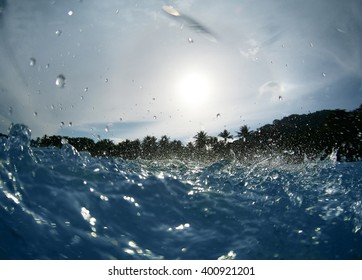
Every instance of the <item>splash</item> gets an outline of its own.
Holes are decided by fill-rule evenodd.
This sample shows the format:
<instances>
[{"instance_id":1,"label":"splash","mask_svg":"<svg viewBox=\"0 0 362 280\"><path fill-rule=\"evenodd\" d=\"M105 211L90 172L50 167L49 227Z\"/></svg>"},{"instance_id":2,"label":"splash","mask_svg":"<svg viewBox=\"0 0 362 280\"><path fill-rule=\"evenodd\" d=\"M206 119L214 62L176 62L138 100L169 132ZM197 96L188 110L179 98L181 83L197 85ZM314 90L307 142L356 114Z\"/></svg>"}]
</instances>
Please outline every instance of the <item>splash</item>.
<instances>
[{"instance_id":1,"label":"splash","mask_svg":"<svg viewBox=\"0 0 362 280\"><path fill-rule=\"evenodd\" d=\"M362 194L361 163L340 163L332 159L323 161L308 161L298 164L286 164L274 158L266 158L253 162L242 163L232 160L224 160L211 163L174 160L123 160L119 158L94 158L87 152L79 152L65 140L61 149L31 147L31 130L25 126L17 124L10 128L8 137L0 138L0 227L2 235L0 242L0 259L361 259L362 233Z\"/></svg>"}]
</instances>

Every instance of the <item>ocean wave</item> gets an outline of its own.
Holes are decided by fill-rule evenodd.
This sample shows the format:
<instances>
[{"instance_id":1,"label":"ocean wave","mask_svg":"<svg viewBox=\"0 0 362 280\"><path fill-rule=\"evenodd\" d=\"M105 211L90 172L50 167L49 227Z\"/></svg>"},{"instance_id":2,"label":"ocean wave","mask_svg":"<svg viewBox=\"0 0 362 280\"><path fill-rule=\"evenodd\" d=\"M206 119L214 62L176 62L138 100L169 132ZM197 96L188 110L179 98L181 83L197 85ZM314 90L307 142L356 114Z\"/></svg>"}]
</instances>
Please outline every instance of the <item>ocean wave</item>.
<instances>
[{"instance_id":1,"label":"ocean wave","mask_svg":"<svg viewBox=\"0 0 362 280\"><path fill-rule=\"evenodd\" d=\"M362 259L362 177L362 162L340 163L332 159L323 161L307 161L296 164L287 164L275 158L260 158L254 162L242 163L232 160L223 160L212 163L174 160L125 160L113 157L93 157L87 152L79 152L68 143L64 143L62 148L35 148L30 146L31 131L25 126L17 124L11 127L8 138L0 138L0 259Z\"/></svg>"}]
</instances>

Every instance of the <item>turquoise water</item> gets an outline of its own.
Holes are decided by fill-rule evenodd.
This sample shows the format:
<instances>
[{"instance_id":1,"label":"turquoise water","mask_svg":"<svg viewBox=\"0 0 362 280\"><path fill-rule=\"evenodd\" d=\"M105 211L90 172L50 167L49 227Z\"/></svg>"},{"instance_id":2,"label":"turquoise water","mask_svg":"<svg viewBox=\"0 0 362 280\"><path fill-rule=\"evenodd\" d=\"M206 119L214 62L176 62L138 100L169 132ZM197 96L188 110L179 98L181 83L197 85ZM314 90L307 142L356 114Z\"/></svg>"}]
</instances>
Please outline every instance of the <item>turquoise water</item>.
<instances>
[{"instance_id":1,"label":"turquoise water","mask_svg":"<svg viewBox=\"0 0 362 280\"><path fill-rule=\"evenodd\" d=\"M30 148L30 132L26 126L16 125L11 128L9 139L0 137L0 259L362 259L362 162L338 163L333 159L317 162L306 161L300 164L286 164L275 158L256 158L254 162L244 163L229 160L210 163L176 161L146 161L142 160L126 161L119 158L93 158L87 153L80 153L67 143L61 148Z\"/></svg>"}]
</instances>

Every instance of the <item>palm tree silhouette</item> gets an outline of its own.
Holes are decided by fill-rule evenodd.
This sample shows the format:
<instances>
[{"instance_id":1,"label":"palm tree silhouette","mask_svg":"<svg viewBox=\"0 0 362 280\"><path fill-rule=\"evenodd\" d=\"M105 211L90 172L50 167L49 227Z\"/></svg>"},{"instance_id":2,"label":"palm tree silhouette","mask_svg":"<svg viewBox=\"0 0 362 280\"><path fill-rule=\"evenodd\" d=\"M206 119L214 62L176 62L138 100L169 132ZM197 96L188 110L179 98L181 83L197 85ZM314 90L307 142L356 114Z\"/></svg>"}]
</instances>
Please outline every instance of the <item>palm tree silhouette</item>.
<instances>
[{"instance_id":1,"label":"palm tree silhouette","mask_svg":"<svg viewBox=\"0 0 362 280\"><path fill-rule=\"evenodd\" d=\"M145 159L150 159L156 155L157 149L157 138L153 136L146 136L143 140L141 144L142 153Z\"/></svg>"},{"instance_id":2,"label":"palm tree silhouette","mask_svg":"<svg viewBox=\"0 0 362 280\"><path fill-rule=\"evenodd\" d=\"M241 126L239 131L237 132L237 136L239 139L243 138L245 142L250 135L250 131L248 126L246 125L242 125L244 126Z\"/></svg>"},{"instance_id":3,"label":"palm tree silhouette","mask_svg":"<svg viewBox=\"0 0 362 280\"><path fill-rule=\"evenodd\" d=\"M209 137L205 131L200 131L194 136L195 142L195 146L198 150L202 150L206 148L206 145Z\"/></svg>"},{"instance_id":4,"label":"palm tree silhouette","mask_svg":"<svg viewBox=\"0 0 362 280\"><path fill-rule=\"evenodd\" d=\"M217 135L222 138L223 138L225 143L226 143L228 139L233 139L233 137L229 131L225 129L220 133Z\"/></svg>"},{"instance_id":5,"label":"palm tree silhouette","mask_svg":"<svg viewBox=\"0 0 362 280\"><path fill-rule=\"evenodd\" d=\"M168 149L168 148L170 144L170 139L167 135L163 135L163 137L162 135L158 143L158 144L161 149Z\"/></svg>"}]
</instances>

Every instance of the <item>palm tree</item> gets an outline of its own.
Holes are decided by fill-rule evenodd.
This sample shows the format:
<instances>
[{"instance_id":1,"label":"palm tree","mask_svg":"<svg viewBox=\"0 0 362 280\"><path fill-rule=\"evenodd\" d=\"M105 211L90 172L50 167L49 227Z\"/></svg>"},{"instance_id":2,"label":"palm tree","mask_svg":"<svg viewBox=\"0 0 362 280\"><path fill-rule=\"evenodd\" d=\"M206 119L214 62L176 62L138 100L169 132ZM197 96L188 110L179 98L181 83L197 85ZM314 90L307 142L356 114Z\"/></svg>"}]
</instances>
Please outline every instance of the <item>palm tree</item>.
<instances>
[{"instance_id":1,"label":"palm tree","mask_svg":"<svg viewBox=\"0 0 362 280\"><path fill-rule=\"evenodd\" d=\"M223 138L225 143L226 143L228 139L233 139L233 137L229 131L225 129L220 133L217 135L222 138Z\"/></svg>"},{"instance_id":2,"label":"palm tree","mask_svg":"<svg viewBox=\"0 0 362 280\"><path fill-rule=\"evenodd\" d=\"M150 159L154 157L157 151L157 138L153 136L146 136L143 140L141 145L142 151L142 153L145 159Z\"/></svg>"},{"instance_id":3,"label":"palm tree","mask_svg":"<svg viewBox=\"0 0 362 280\"><path fill-rule=\"evenodd\" d=\"M168 136L164 135L163 135L159 141L158 146L159 144L159 146L162 150L167 149L168 149L170 142L170 138Z\"/></svg>"},{"instance_id":4,"label":"palm tree","mask_svg":"<svg viewBox=\"0 0 362 280\"><path fill-rule=\"evenodd\" d=\"M250 133L249 127L247 125L243 125L242 127L241 125L239 132L238 130L237 135L239 139L243 138L245 142L248 137L249 137Z\"/></svg>"},{"instance_id":5,"label":"palm tree","mask_svg":"<svg viewBox=\"0 0 362 280\"><path fill-rule=\"evenodd\" d=\"M158 154L162 157L164 157L170 153L170 138L167 136L165 135L164 134L158 142Z\"/></svg>"},{"instance_id":6,"label":"palm tree","mask_svg":"<svg viewBox=\"0 0 362 280\"><path fill-rule=\"evenodd\" d=\"M172 156L181 156L183 152L183 146L181 141L179 140L172 140L174 141L170 142L169 147L170 145L170 151Z\"/></svg>"},{"instance_id":7,"label":"palm tree","mask_svg":"<svg viewBox=\"0 0 362 280\"><path fill-rule=\"evenodd\" d=\"M200 131L194 136L195 142L195 147L200 150L205 149L208 140L208 136L206 132L202 131Z\"/></svg>"},{"instance_id":8,"label":"palm tree","mask_svg":"<svg viewBox=\"0 0 362 280\"><path fill-rule=\"evenodd\" d=\"M208 137L207 142L207 146L209 146L213 148L218 144L218 138L216 137L210 137L212 136Z\"/></svg>"},{"instance_id":9,"label":"palm tree","mask_svg":"<svg viewBox=\"0 0 362 280\"><path fill-rule=\"evenodd\" d=\"M94 146L95 150L97 155L104 156L113 156L115 152L115 145L112 140L106 139L105 139L98 141Z\"/></svg>"}]
</instances>

